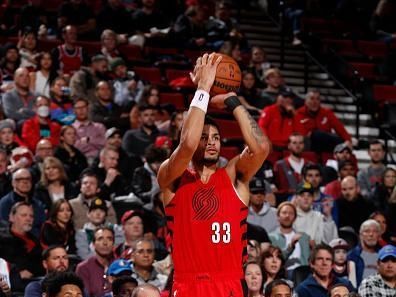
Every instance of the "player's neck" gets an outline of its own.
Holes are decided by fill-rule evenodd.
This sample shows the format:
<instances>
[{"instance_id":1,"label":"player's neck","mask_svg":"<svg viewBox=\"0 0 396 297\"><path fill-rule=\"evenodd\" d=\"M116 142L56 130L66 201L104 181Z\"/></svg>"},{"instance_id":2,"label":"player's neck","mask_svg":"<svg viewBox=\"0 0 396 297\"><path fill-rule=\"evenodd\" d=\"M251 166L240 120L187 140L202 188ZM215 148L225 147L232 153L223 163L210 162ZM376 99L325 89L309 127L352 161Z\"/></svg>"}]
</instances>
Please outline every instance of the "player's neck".
<instances>
[{"instance_id":1,"label":"player's neck","mask_svg":"<svg viewBox=\"0 0 396 297\"><path fill-rule=\"evenodd\" d=\"M209 165L199 164L194 164L194 167L196 172L199 176L199 177L203 184L209 182L209 180L212 174L216 172L217 168L217 165L215 164L208 166Z\"/></svg>"}]
</instances>

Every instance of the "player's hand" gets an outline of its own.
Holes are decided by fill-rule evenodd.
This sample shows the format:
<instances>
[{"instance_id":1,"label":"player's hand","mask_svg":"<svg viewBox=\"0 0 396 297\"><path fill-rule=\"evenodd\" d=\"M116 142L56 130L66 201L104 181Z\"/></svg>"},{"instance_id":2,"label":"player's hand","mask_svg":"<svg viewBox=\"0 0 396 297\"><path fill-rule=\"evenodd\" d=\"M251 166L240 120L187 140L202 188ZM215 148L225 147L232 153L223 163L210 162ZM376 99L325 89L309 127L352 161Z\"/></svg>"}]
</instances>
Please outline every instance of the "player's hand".
<instances>
[{"instance_id":1,"label":"player's hand","mask_svg":"<svg viewBox=\"0 0 396 297\"><path fill-rule=\"evenodd\" d=\"M205 53L203 56L198 58L194 69L192 73L190 73L190 77L193 83L197 85L199 89L209 92L214 82L216 74L217 67L220 62L222 58L221 55L217 55L213 53L209 55Z\"/></svg>"},{"instance_id":2,"label":"player's hand","mask_svg":"<svg viewBox=\"0 0 396 297\"><path fill-rule=\"evenodd\" d=\"M218 109L225 109L227 108L224 102L226 99L232 96L236 96L236 93L232 92L231 92L224 94L220 94L215 96L211 98L209 103L211 107Z\"/></svg>"}]
</instances>

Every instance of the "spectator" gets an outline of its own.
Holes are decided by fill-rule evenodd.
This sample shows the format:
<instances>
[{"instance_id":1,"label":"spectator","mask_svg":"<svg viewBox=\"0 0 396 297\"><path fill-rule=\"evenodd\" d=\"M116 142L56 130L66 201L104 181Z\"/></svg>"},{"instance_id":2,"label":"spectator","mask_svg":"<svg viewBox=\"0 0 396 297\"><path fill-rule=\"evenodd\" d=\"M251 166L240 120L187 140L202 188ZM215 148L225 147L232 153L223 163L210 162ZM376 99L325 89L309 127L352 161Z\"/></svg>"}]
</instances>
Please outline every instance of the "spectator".
<instances>
[{"instance_id":1,"label":"spectator","mask_svg":"<svg viewBox=\"0 0 396 297\"><path fill-rule=\"evenodd\" d=\"M253 261L258 263L260 261L261 257L261 251L260 244L257 240L251 239L250 238L247 242L247 253L248 257L247 262Z\"/></svg>"},{"instance_id":2,"label":"spectator","mask_svg":"<svg viewBox=\"0 0 396 297\"><path fill-rule=\"evenodd\" d=\"M276 103L271 105L264 108L258 123L260 127L267 136L272 143L274 151L284 151L287 147L289 136L295 131L294 118L293 94L290 88L286 88L280 90Z\"/></svg>"},{"instance_id":3,"label":"spectator","mask_svg":"<svg viewBox=\"0 0 396 297\"><path fill-rule=\"evenodd\" d=\"M351 293L355 295L351 295L350 293L350 290L346 284L339 283L334 285L329 288L329 297L335 297L339 296L339 297L343 296L348 297L361 297L356 295L359 295L355 293Z\"/></svg>"},{"instance_id":4,"label":"spectator","mask_svg":"<svg viewBox=\"0 0 396 297\"><path fill-rule=\"evenodd\" d=\"M26 68L18 68L15 72L14 76L15 86L13 89L5 93L2 98L2 102L4 113L6 117L17 121L29 119L35 115L33 108L35 95L29 91L29 86L30 82L29 73Z\"/></svg>"},{"instance_id":5,"label":"spectator","mask_svg":"<svg viewBox=\"0 0 396 297\"><path fill-rule=\"evenodd\" d=\"M131 255L131 259L133 263L133 271L132 276L137 280L139 285L142 284L150 284L156 287L161 290L164 289L167 278L166 276L159 273L156 270L153 266L155 256L154 241L146 239L140 239L136 244L136 246Z\"/></svg>"},{"instance_id":6,"label":"spectator","mask_svg":"<svg viewBox=\"0 0 396 297\"><path fill-rule=\"evenodd\" d=\"M267 56L263 48L259 46L252 46L251 50L250 51L250 62L249 67L254 74L256 79L256 83L259 88L263 88L264 86L265 76L265 72L271 68L272 68L270 63L267 59Z\"/></svg>"},{"instance_id":7,"label":"spectator","mask_svg":"<svg viewBox=\"0 0 396 297\"><path fill-rule=\"evenodd\" d=\"M304 139L302 135L296 133L292 133L288 138L288 142L287 147L290 154L289 156L277 161L274 166L275 180L279 195L280 194L284 194L289 195L294 193L296 189L297 185L302 179L302 170L304 166L308 162L302 157L302 153L304 150Z\"/></svg>"},{"instance_id":8,"label":"spectator","mask_svg":"<svg viewBox=\"0 0 396 297\"><path fill-rule=\"evenodd\" d=\"M126 180L122 175L118 169L119 159L119 153L117 149L113 147L106 147L101 150L99 157L99 164L91 167L91 170L94 171L98 178L100 186L100 197L106 200L110 200L117 196L121 196L125 195L127 191L127 187Z\"/></svg>"},{"instance_id":9,"label":"spectator","mask_svg":"<svg viewBox=\"0 0 396 297\"><path fill-rule=\"evenodd\" d=\"M11 155L9 158L10 160L10 164L8 167L9 172L11 173L21 168L25 168L30 169L33 163L33 159L34 159L33 155L30 151L30 150L25 147L20 146L12 150Z\"/></svg>"},{"instance_id":10,"label":"spectator","mask_svg":"<svg viewBox=\"0 0 396 297\"><path fill-rule=\"evenodd\" d=\"M140 114L141 124L140 128L127 131L124 136L122 146L129 156L143 156L145 150L149 145L154 143L156 138L160 134L154 123L154 115L155 111L152 106L148 105L141 105L139 108Z\"/></svg>"},{"instance_id":11,"label":"spectator","mask_svg":"<svg viewBox=\"0 0 396 297\"><path fill-rule=\"evenodd\" d=\"M100 54L105 56L107 60L109 65L110 65L114 58L121 58L125 60L125 56L121 53L120 52L117 47L119 42L124 39L124 35L121 35L117 36L117 34L113 31L109 29L104 29L101 35L101 43L102 47L100 53ZM127 28L123 28L123 30L129 30L130 26L125 27ZM110 1L113 3L116 1Z\"/></svg>"},{"instance_id":12,"label":"spectator","mask_svg":"<svg viewBox=\"0 0 396 297\"><path fill-rule=\"evenodd\" d=\"M83 296L84 290L84 286L83 282L77 275L72 272L56 272L47 276L43 281L42 287L43 295L47 297L51 297L68 296L66 295L75 296Z\"/></svg>"},{"instance_id":13,"label":"spectator","mask_svg":"<svg viewBox=\"0 0 396 297\"><path fill-rule=\"evenodd\" d=\"M182 127L184 120L184 111L177 111L172 114L169 127L168 134L172 142L172 150L176 148L178 145L180 141L180 136Z\"/></svg>"},{"instance_id":14,"label":"spectator","mask_svg":"<svg viewBox=\"0 0 396 297\"><path fill-rule=\"evenodd\" d=\"M85 39L94 39L96 35L96 20L94 14L92 10L84 1L78 0L71 0L73 1L63 3L59 11L58 20L58 25L59 29L63 29L67 25L71 25L75 26L76 31L80 38Z\"/></svg>"},{"instance_id":15,"label":"spectator","mask_svg":"<svg viewBox=\"0 0 396 297\"><path fill-rule=\"evenodd\" d=\"M21 59L20 67L26 68L30 71L34 71L36 69L37 63L36 59L38 54L37 51L37 38L36 33L30 26L24 28L23 31L19 37L18 46L19 50L19 54Z\"/></svg>"},{"instance_id":16,"label":"spectator","mask_svg":"<svg viewBox=\"0 0 396 297\"><path fill-rule=\"evenodd\" d=\"M3 57L0 63L0 72L2 76L2 80L1 91L5 92L11 90L14 86L14 78L15 80L14 73L18 68L20 64L20 58L17 46L12 43L7 43L2 47Z\"/></svg>"},{"instance_id":17,"label":"spectator","mask_svg":"<svg viewBox=\"0 0 396 297\"><path fill-rule=\"evenodd\" d=\"M305 101L305 105L299 108L296 112L295 118L297 123L297 131L303 135L308 139L310 145L309 145L308 149L316 152L332 152L335 146L343 142L348 146L352 148L351 136L346 130L342 122L338 120L332 110L321 106L321 95L319 91L314 90L309 92L306 96ZM335 131L335 135L332 131Z\"/></svg>"},{"instance_id":18,"label":"spectator","mask_svg":"<svg viewBox=\"0 0 396 297\"><path fill-rule=\"evenodd\" d=\"M46 271L46 275L55 272L63 272L69 270L69 260L68 255L65 249L62 245L52 245L43 251L42 256L42 265ZM41 280L36 280L29 283L25 289L25 296L34 297L42 297L43 295L42 287L43 279L39 279Z\"/></svg>"},{"instance_id":19,"label":"spectator","mask_svg":"<svg viewBox=\"0 0 396 297\"><path fill-rule=\"evenodd\" d=\"M2 254L5 260L12 264L10 273L11 287L13 291L23 291L33 276L34 277L42 275L43 271L40 261L41 249L40 245L36 237L31 232L34 220L33 213L33 208L30 203L21 201L14 204L11 209L9 217L10 226L1 232L2 235L1 244L3 248Z\"/></svg>"},{"instance_id":20,"label":"spectator","mask_svg":"<svg viewBox=\"0 0 396 297\"><path fill-rule=\"evenodd\" d=\"M85 52L81 46L77 46L77 30L76 26L72 25L68 25L62 28L62 38L64 43L55 48L51 52L54 70L58 73L59 76L63 76L68 79L75 72L79 70L81 66L87 64L88 58Z\"/></svg>"},{"instance_id":21,"label":"spectator","mask_svg":"<svg viewBox=\"0 0 396 297\"><path fill-rule=\"evenodd\" d=\"M89 164L91 164L94 158L98 155L100 151L103 147L105 143L105 135L106 129L103 124L95 122L90 121L88 118L88 110L89 104L85 99L77 98L74 103L74 111L76 115L76 120L73 124L73 126L76 130L77 134L77 139L75 145L75 147L81 151L86 157Z\"/></svg>"},{"instance_id":22,"label":"spectator","mask_svg":"<svg viewBox=\"0 0 396 297\"><path fill-rule=\"evenodd\" d=\"M336 284L340 283L344 284L348 287L350 291L353 290L352 284L348 281L344 279L332 276L331 272L334 261L333 252L332 248L330 246L323 244L318 244L313 250L310 257L310 266L313 272L310 276L297 286L296 291L299 297L328 297L328 288Z\"/></svg>"},{"instance_id":23,"label":"spectator","mask_svg":"<svg viewBox=\"0 0 396 297\"><path fill-rule=\"evenodd\" d=\"M240 44L238 40L226 40L228 41L223 41L223 43L219 50L219 53L224 54L234 59L238 64L240 69L242 69L246 68L242 60L241 52L241 48Z\"/></svg>"},{"instance_id":24,"label":"spectator","mask_svg":"<svg viewBox=\"0 0 396 297\"><path fill-rule=\"evenodd\" d=\"M41 229L40 242L43 249L46 249L51 246L56 245L64 247L68 254L76 254L75 236L75 232L72 219L73 214L71 205L66 199L62 198L55 202L52 206L48 215L49 219L45 221Z\"/></svg>"},{"instance_id":25,"label":"spectator","mask_svg":"<svg viewBox=\"0 0 396 297\"><path fill-rule=\"evenodd\" d=\"M50 119L50 99L46 97L42 96L38 96L35 101L34 108L36 115L33 117L25 121L22 128L22 139L27 146L33 152L39 140L43 138L48 138L52 144L54 146L58 145L59 141L60 131L61 128L59 124L55 122Z\"/></svg>"},{"instance_id":26,"label":"spectator","mask_svg":"<svg viewBox=\"0 0 396 297\"><path fill-rule=\"evenodd\" d=\"M263 180L256 177L253 177L250 182L249 186L250 194L250 203L247 221L251 224L257 225L264 228L268 233L272 232L278 228L279 224L277 220L276 213L276 209L272 207L268 200L274 200L274 199L270 185ZM272 194L272 198L268 197Z\"/></svg>"},{"instance_id":27,"label":"spectator","mask_svg":"<svg viewBox=\"0 0 396 297\"><path fill-rule=\"evenodd\" d=\"M155 286L150 284L139 284L134 290L131 296L132 297L160 297L160 293L159 289Z\"/></svg>"},{"instance_id":28,"label":"spectator","mask_svg":"<svg viewBox=\"0 0 396 297\"><path fill-rule=\"evenodd\" d=\"M132 296L132 293L134 289L138 286L137 281L133 278L129 276L121 276L116 279L112 284L112 289L113 297L119 297Z\"/></svg>"},{"instance_id":29,"label":"spectator","mask_svg":"<svg viewBox=\"0 0 396 297\"><path fill-rule=\"evenodd\" d=\"M258 263L253 261L249 261L251 262L247 262L244 266L244 278L246 282L247 287L249 296L262 297L264 296L261 294L263 291L263 274L262 269Z\"/></svg>"},{"instance_id":30,"label":"spectator","mask_svg":"<svg viewBox=\"0 0 396 297\"><path fill-rule=\"evenodd\" d=\"M159 45L161 41L162 46L164 42L164 38L167 34L160 30L169 30L170 23L162 12L156 9L156 0L142 0L142 7L135 10L132 14L132 24L134 29L137 30L134 32L145 37L145 45L152 45L154 44Z\"/></svg>"},{"instance_id":31,"label":"spectator","mask_svg":"<svg viewBox=\"0 0 396 297\"><path fill-rule=\"evenodd\" d=\"M381 228L379 243L380 246L382 247L388 244L387 240L389 239L389 233L387 219L385 213L384 213L380 211L374 211L369 217L369 219L372 219L376 221L380 224Z\"/></svg>"},{"instance_id":32,"label":"spectator","mask_svg":"<svg viewBox=\"0 0 396 297\"><path fill-rule=\"evenodd\" d=\"M391 245L386 245L379 251L377 265L378 263L378 269L377 267L378 274L370 276L364 279L359 287L359 294L363 297L369 297L375 294L382 297L388 297L395 296L396 288L396 247Z\"/></svg>"},{"instance_id":33,"label":"spectator","mask_svg":"<svg viewBox=\"0 0 396 297\"><path fill-rule=\"evenodd\" d=\"M48 212L51 208L52 204L58 200L63 198L68 200L76 196L76 191L73 184L70 183L67 176L63 165L61 161L54 157L50 156L45 158L43 163L40 182L35 185L34 197L42 202Z\"/></svg>"},{"instance_id":34,"label":"spectator","mask_svg":"<svg viewBox=\"0 0 396 297\"><path fill-rule=\"evenodd\" d=\"M269 68L271 69L267 69L264 73L264 79L266 87L263 91L262 97L265 102L265 106L268 106L273 104L276 103L279 92L284 83L284 80L279 69L275 68Z\"/></svg>"},{"instance_id":35,"label":"spectator","mask_svg":"<svg viewBox=\"0 0 396 297\"><path fill-rule=\"evenodd\" d=\"M116 255L120 257L128 251L129 248L134 249L138 240L144 237L144 228L143 213L139 211L133 210L128 210L123 214L121 218L121 222L125 239L122 243L117 246L115 250Z\"/></svg>"},{"instance_id":36,"label":"spectator","mask_svg":"<svg viewBox=\"0 0 396 297\"><path fill-rule=\"evenodd\" d=\"M21 145L22 145L22 141L20 140L18 136L15 132L15 124L13 120L10 119L0 120L0 149L4 150L7 154L9 157L11 154L12 150Z\"/></svg>"},{"instance_id":37,"label":"spectator","mask_svg":"<svg viewBox=\"0 0 396 297\"><path fill-rule=\"evenodd\" d=\"M97 101L97 87L99 82L103 80L106 81L109 79L107 75L108 67L108 62L106 56L99 54L92 57L90 67L83 66L76 70L76 71L71 78L70 83L70 94L72 98L83 98L89 101L91 104Z\"/></svg>"},{"instance_id":38,"label":"spectator","mask_svg":"<svg viewBox=\"0 0 396 297\"><path fill-rule=\"evenodd\" d=\"M95 122L99 122L103 124L106 128L116 127L123 131L129 126L129 114L122 108L119 105L115 104L111 87L109 82L104 81L100 81L96 86L96 95L97 99L92 103L90 113L90 118Z\"/></svg>"},{"instance_id":39,"label":"spectator","mask_svg":"<svg viewBox=\"0 0 396 297\"><path fill-rule=\"evenodd\" d=\"M355 177L347 176L342 180L341 185L341 191L342 195L337 199L336 204L339 214L339 227L350 226L357 232L358 232L361 225L370 215L374 210L374 208L372 204L363 198L364 197L360 194L360 190ZM354 211L350 212L352 208Z\"/></svg>"},{"instance_id":40,"label":"spectator","mask_svg":"<svg viewBox=\"0 0 396 297\"><path fill-rule=\"evenodd\" d=\"M70 200L70 205L72 206L73 214L73 224L75 229L77 230L82 228L84 224L88 222L88 219L86 215L93 200L96 198L100 191L99 185L98 178L94 172L87 169L82 172L80 179L80 194L75 198ZM115 211L113 207L110 202L106 202L108 209L107 221L113 224L117 223Z\"/></svg>"},{"instance_id":41,"label":"spectator","mask_svg":"<svg viewBox=\"0 0 396 297\"><path fill-rule=\"evenodd\" d=\"M108 30L109 31L111 30L119 34L127 34L131 32L130 16L123 3L123 1L117 0L107 0L99 12L97 18L97 27L99 32L103 32L102 34L102 38L104 31Z\"/></svg>"},{"instance_id":42,"label":"spectator","mask_svg":"<svg viewBox=\"0 0 396 297\"><path fill-rule=\"evenodd\" d=\"M158 196L161 192L158 184L157 177L158 170L160 166L168 157L167 151L164 149L155 147L154 145L150 145L146 150L144 157L145 161L143 166L139 167L134 170L132 180L131 189L141 200L143 208L150 211L153 211L155 207L155 203L159 200Z\"/></svg>"},{"instance_id":43,"label":"spectator","mask_svg":"<svg viewBox=\"0 0 396 297\"><path fill-rule=\"evenodd\" d=\"M17 202L22 202L29 203L33 209L34 213L34 219L32 227L32 233L36 236L38 236L40 232L41 226L45 219L44 205L38 200L32 197L31 193L32 187L32 177L29 171L25 168L21 168L14 172L12 176L12 182L13 190L0 199L0 220L8 221L9 219L12 208Z\"/></svg>"},{"instance_id":44,"label":"spectator","mask_svg":"<svg viewBox=\"0 0 396 297\"><path fill-rule=\"evenodd\" d=\"M55 73L53 70L52 63L53 65L51 54L48 52L41 52L36 56L37 63L37 67L35 71L29 73L30 77L30 89L32 93L36 93L43 96L50 97L50 87L55 77Z\"/></svg>"},{"instance_id":45,"label":"spectator","mask_svg":"<svg viewBox=\"0 0 396 297\"><path fill-rule=\"evenodd\" d=\"M356 175L356 168L353 163L353 162L349 160L344 160L346 161L340 161L337 166L338 168L338 179L334 180L326 185L323 192L327 195L331 196L334 200L341 196L342 192L341 185L341 181L346 177L355 177Z\"/></svg>"},{"instance_id":46,"label":"spectator","mask_svg":"<svg viewBox=\"0 0 396 297\"><path fill-rule=\"evenodd\" d=\"M78 264L76 270L76 274L81 277L83 281L89 296L96 297L101 297L105 293L110 292L111 289L107 280L103 277L107 268L114 259L112 250L114 243L114 232L111 228L105 227L100 227L95 230L93 236L93 243L95 254L91 257Z\"/></svg>"},{"instance_id":47,"label":"spectator","mask_svg":"<svg viewBox=\"0 0 396 297\"><path fill-rule=\"evenodd\" d=\"M185 13L181 15L177 18L173 27L173 31L174 37L176 44L183 48L194 49L202 49L206 47L207 39L207 33L206 26L207 18L205 8L201 5L194 6L190 6L186 9Z\"/></svg>"},{"instance_id":48,"label":"spectator","mask_svg":"<svg viewBox=\"0 0 396 297\"><path fill-rule=\"evenodd\" d=\"M268 250L264 251L262 256L263 278L263 286L264 290L269 283L276 279L285 278L285 272L284 268L285 260L282 255L282 253L279 247L269 246Z\"/></svg>"},{"instance_id":49,"label":"spectator","mask_svg":"<svg viewBox=\"0 0 396 297\"><path fill-rule=\"evenodd\" d=\"M12 190L11 175L10 171L7 169L8 161L8 157L6 152L0 148L0 195L0 199L3 197ZM0 133L1 135L1 130Z\"/></svg>"},{"instance_id":50,"label":"spectator","mask_svg":"<svg viewBox=\"0 0 396 297\"><path fill-rule=\"evenodd\" d=\"M60 142L59 146L55 149L54 156L61 160L62 160L65 170L69 179L73 183L77 181L81 173L88 165L86 157L74 146L76 142L76 129L72 126L62 126L60 133Z\"/></svg>"},{"instance_id":51,"label":"spectator","mask_svg":"<svg viewBox=\"0 0 396 297\"><path fill-rule=\"evenodd\" d=\"M378 251L379 249L379 241L381 228L379 224L375 220L369 219L361 224L359 232L360 240L359 244L348 253L348 260L354 261L356 266L356 270L357 284L359 286L363 279L367 277L376 273Z\"/></svg>"},{"instance_id":52,"label":"spectator","mask_svg":"<svg viewBox=\"0 0 396 297\"><path fill-rule=\"evenodd\" d=\"M121 58L113 58L110 64L111 70L114 75L114 79L113 84L115 94L114 95L114 102L120 106L126 107L132 103L141 103L143 95L145 90L143 82L137 78L134 72L128 71L125 61Z\"/></svg>"},{"instance_id":53,"label":"spectator","mask_svg":"<svg viewBox=\"0 0 396 297\"><path fill-rule=\"evenodd\" d=\"M240 88L238 93L238 97L240 98L242 104L253 114L260 113L263 108L267 105L265 101L263 101L258 88L257 87L257 80L254 75L254 73L248 70L242 71L242 80Z\"/></svg>"},{"instance_id":54,"label":"spectator","mask_svg":"<svg viewBox=\"0 0 396 297\"><path fill-rule=\"evenodd\" d=\"M322 170L320 165L316 164L308 163L303 167L302 171L302 175L303 181L307 182L311 184L314 190L314 195L313 210L320 211L323 215L326 211L326 207L330 207L333 219L337 224L338 220L338 209L334 205L334 199L331 197L325 194L321 191L322 175Z\"/></svg>"},{"instance_id":55,"label":"spectator","mask_svg":"<svg viewBox=\"0 0 396 297\"><path fill-rule=\"evenodd\" d=\"M396 8L395 4L391 1L387 0L382 0L377 2L378 3L372 15L370 23L371 30L376 34L378 38L385 41L390 43L396 37L394 36L396 25L395 21L393 17L394 12L396 12Z\"/></svg>"},{"instance_id":56,"label":"spectator","mask_svg":"<svg viewBox=\"0 0 396 297\"><path fill-rule=\"evenodd\" d=\"M294 269L300 266L308 265L308 260L310 252L310 238L305 232L298 232L292 227L297 217L297 210L293 203L287 202L283 202L278 206L277 213L278 219L280 226L276 231L272 232L269 236L273 245L280 248L282 252L282 258L285 258L284 268L289 276L291 276Z\"/></svg>"},{"instance_id":57,"label":"spectator","mask_svg":"<svg viewBox=\"0 0 396 297\"><path fill-rule=\"evenodd\" d=\"M334 147L333 153L334 159L328 159L323 170L324 175L323 184L326 185L332 181L336 180L338 177L339 166L338 166L341 161L349 161L353 162L353 153L351 147L344 143L342 143ZM355 174L357 170L357 166L355 166Z\"/></svg>"},{"instance_id":58,"label":"spectator","mask_svg":"<svg viewBox=\"0 0 396 297\"><path fill-rule=\"evenodd\" d=\"M354 261L347 261L347 253L349 249L349 245L344 239L340 238L336 238L331 241L328 245L333 249L334 261L333 269L332 271L334 275L338 277L347 279L350 281L354 288L357 288L356 277L356 267Z\"/></svg>"},{"instance_id":59,"label":"spectator","mask_svg":"<svg viewBox=\"0 0 396 297\"><path fill-rule=\"evenodd\" d=\"M305 1L297 0L288 0L290 1L286 1L285 6L284 14L289 20L291 24L293 33L293 39L292 44L295 46L301 45L300 35L301 29L301 18L304 13L305 5Z\"/></svg>"},{"instance_id":60,"label":"spectator","mask_svg":"<svg viewBox=\"0 0 396 297\"><path fill-rule=\"evenodd\" d=\"M129 260L121 259L115 259L109 266L106 272L106 277L112 288L112 291L114 291L114 287L113 285L116 280L121 278L128 277L128 286L124 289L125 293L129 293L128 297L132 293L134 288L138 285L137 281L130 276L132 273L132 264ZM107 293L102 297L114 297L111 293ZM120 290L120 288L117 289Z\"/></svg>"},{"instance_id":61,"label":"spectator","mask_svg":"<svg viewBox=\"0 0 396 297\"><path fill-rule=\"evenodd\" d=\"M117 245L124 240L122 232L118 225L113 225L107 222L107 218L108 208L104 200L96 198L91 201L87 214L88 220L81 229L77 230L75 239L76 239L77 254L80 258L85 260L94 255L95 251L95 247L93 241L95 230L101 227L107 227L113 230L114 237L114 241Z\"/></svg>"},{"instance_id":62,"label":"spectator","mask_svg":"<svg viewBox=\"0 0 396 297\"><path fill-rule=\"evenodd\" d=\"M44 159L48 157L52 157L53 155L53 146L49 139L45 138L43 138L37 143L35 151L34 162L31 166L30 169L31 174L32 172L32 179L35 184L40 180L43 166Z\"/></svg>"},{"instance_id":63,"label":"spectator","mask_svg":"<svg viewBox=\"0 0 396 297\"><path fill-rule=\"evenodd\" d=\"M323 214L319 212L312 209L314 188L308 183L302 183L298 185L296 192L297 218L294 223L294 227L297 232L304 232L308 234L312 240L314 240L316 244L323 242L328 243L333 239L338 237L337 229L335 223L332 218L331 213L331 209L326 209L327 213Z\"/></svg>"},{"instance_id":64,"label":"spectator","mask_svg":"<svg viewBox=\"0 0 396 297\"><path fill-rule=\"evenodd\" d=\"M50 109L51 119L57 121L61 125L69 125L74 122L75 118L75 114L74 114L71 100L70 95L70 89L67 85L67 83L65 79L61 77L57 77L53 82L51 89L51 104Z\"/></svg>"},{"instance_id":65,"label":"spectator","mask_svg":"<svg viewBox=\"0 0 396 297\"><path fill-rule=\"evenodd\" d=\"M287 283L287 281L280 279L274 281L269 284L268 285L265 290L265 297L269 297L286 296L292 296L292 290L291 286Z\"/></svg>"},{"instance_id":66,"label":"spectator","mask_svg":"<svg viewBox=\"0 0 396 297\"><path fill-rule=\"evenodd\" d=\"M358 173L357 178L361 193L365 197L370 197L372 194L374 189L377 184L381 183L384 172L386 169L384 162L385 152L385 148L383 143L379 140L375 140L370 142L369 146L368 153L370 157L370 165L364 169L360 169Z\"/></svg>"},{"instance_id":67,"label":"spectator","mask_svg":"<svg viewBox=\"0 0 396 297\"><path fill-rule=\"evenodd\" d=\"M381 182L376 184L372 194L369 201L372 201L376 208L387 213L389 209L389 200L396 185L396 169L389 167L384 170Z\"/></svg>"}]
</instances>

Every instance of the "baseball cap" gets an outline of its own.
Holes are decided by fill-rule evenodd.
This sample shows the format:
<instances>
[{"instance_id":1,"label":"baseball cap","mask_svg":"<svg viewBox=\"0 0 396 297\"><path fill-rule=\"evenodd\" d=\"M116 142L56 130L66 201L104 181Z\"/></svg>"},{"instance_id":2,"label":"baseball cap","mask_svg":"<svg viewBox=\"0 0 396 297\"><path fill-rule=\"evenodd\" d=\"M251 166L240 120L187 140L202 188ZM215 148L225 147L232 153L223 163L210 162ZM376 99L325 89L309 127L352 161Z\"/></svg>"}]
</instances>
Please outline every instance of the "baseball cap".
<instances>
[{"instance_id":1,"label":"baseball cap","mask_svg":"<svg viewBox=\"0 0 396 297\"><path fill-rule=\"evenodd\" d=\"M267 70L264 73L264 77L267 78L270 76L275 74L276 75L280 75L280 73L279 69L275 68L271 68Z\"/></svg>"},{"instance_id":2,"label":"baseball cap","mask_svg":"<svg viewBox=\"0 0 396 297\"><path fill-rule=\"evenodd\" d=\"M107 139L115 135L116 134L120 134L121 136L121 132L118 128L112 127L113 128L109 128L105 133L105 139Z\"/></svg>"},{"instance_id":3,"label":"baseball cap","mask_svg":"<svg viewBox=\"0 0 396 297\"><path fill-rule=\"evenodd\" d=\"M253 177L250 182L249 184L250 192L265 192L266 187L265 184L264 180L260 179L256 177Z\"/></svg>"},{"instance_id":4,"label":"baseball cap","mask_svg":"<svg viewBox=\"0 0 396 297\"><path fill-rule=\"evenodd\" d=\"M168 147L172 147L172 140L167 136L158 136L157 135L154 146L159 148L165 145Z\"/></svg>"},{"instance_id":5,"label":"baseball cap","mask_svg":"<svg viewBox=\"0 0 396 297\"><path fill-rule=\"evenodd\" d=\"M89 207L89 211L91 211L97 209L101 209L105 211L107 214L107 211L108 209L106 204L105 201L99 198L94 198L91 203Z\"/></svg>"},{"instance_id":6,"label":"baseball cap","mask_svg":"<svg viewBox=\"0 0 396 297\"><path fill-rule=\"evenodd\" d=\"M110 68L113 72L116 68L117 67L121 65L125 65L124 66L126 65L125 61L121 58L119 57L115 57L117 58L112 59L110 63Z\"/></svg>"},{"instance_id":7,"label":"baseball cap","mask_svg":"<svg viewBox=\"0 0 396 297\"><path fill-rule=\"evenodd\" d=\"M283 96L284 97L295 97L295 95L292 89L288 87L283 86L283 87L280 88L278 94Z\"/></svg>"},{"instance_id":8,"label":"baseball cap","mask_svg":"<svg viewBox=\"0 0 396 297\"><path fill-rule=\"evenodd\" d=\"M301 182L303 183L298 184L296 190L296 194L299 195L305 192L307 192L313 194L314 194L314 189L312 185L310 183L306 182Z\"/></svg>"},{"instance_id":9,"label":"baseball cap","mask_svg":"<svg viewBox=\"0 0 396 297\"><path fill-rule=\"evenodd\" d=\"M396 258L396 247L392 245L386 245L380 249L378 253L378 259L381 261L388 257L391 257Z\"/></svg>"},{"instance_id":10,"label":"baseball cap","mask_svg":"<svg viewBox=\"0 0 396 297\"><path fill-rule=\"evenodd\" d=\"M10 128L11 130L15 131L15 122L14 124L13 120L9 119L5 119L0 121L0 131L6 128Z\"/></svg>"},{"instance_id":11,"label":"baseball cap","mask_svg":"<svg viewBox=\"0 0 396 297\"><path fill-rule=\"evenodd\" d=\"M122 215L121 220L122 225L123 225L131 218L135 216L139 216L143 221L143 213L139 211L135 210L128 210Z\"/></svg>"},{"instance_id":12,"label":"baseball cap","mask_svg":"<svg viewBox=\"0 0 396 297\"><path fill-rule=\"evenodd\" d=\"M352 152L352 151L350 147L345 143L341 143L337 145L336 145L333 152L335 153L339 153L345 150L346 148L351 154Z\"/></svg>"},{"instance_id":13,"label":"baseball cap","mask_svg":"<svg viewBox=\"0 0 396 297\"><path fill-rule=\"evenodd\" d=\"M122 259L117 259L112 262L108 268L106 274L112 276L116 276L124 272L131 274L132 272L132 262L128 260Z\"/></svg>"},{"instance_id":14,"label":"baseball cap","mask_svg":"<svg viewBox=\"0 0 396 297\"><path fill-rule=\"evenodd\" d=\"M91 59L91 61L92 63L102 61L107 61L107 59L104 55L100 54L98 54L94 56Z\"/></svg>"},{"instance_id":15,"label":"baseball cap","mask_svg":"<svg viewBox=\"0 0 396 297\"><path fill-rule=\"evenodd\" d=\"M337 238L330 241L329 246L333 248L334 249L343 249L347 250L349 249L349 245L348 244L344 239L340 238Z\"/></svg>"}]
</instances>

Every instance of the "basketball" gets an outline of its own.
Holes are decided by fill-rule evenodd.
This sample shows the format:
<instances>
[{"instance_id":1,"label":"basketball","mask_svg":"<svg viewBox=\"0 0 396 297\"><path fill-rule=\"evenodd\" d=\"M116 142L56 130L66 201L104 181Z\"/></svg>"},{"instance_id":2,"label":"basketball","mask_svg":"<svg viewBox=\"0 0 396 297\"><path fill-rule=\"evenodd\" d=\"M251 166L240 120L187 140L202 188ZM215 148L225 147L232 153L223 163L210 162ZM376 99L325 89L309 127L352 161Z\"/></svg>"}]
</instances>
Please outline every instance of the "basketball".
<instances>
[{"instance_id":1,"label":"basketball","mask_svg":"<svg viewBox=\"0 0 396 297\"><path fill-rule=\"evenodd\" d=\"M232 58L226 55L222 54L222 59L217 68L215 80L210 92L211 96L219 94L224 94L230 92L238 92L241 82L241 77L242 77L240 68L236 61Z\"/></svg>"}]
</instances>

